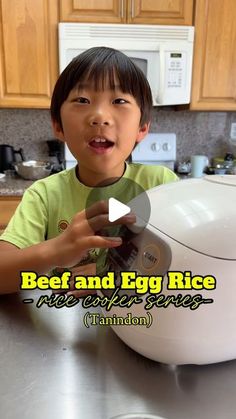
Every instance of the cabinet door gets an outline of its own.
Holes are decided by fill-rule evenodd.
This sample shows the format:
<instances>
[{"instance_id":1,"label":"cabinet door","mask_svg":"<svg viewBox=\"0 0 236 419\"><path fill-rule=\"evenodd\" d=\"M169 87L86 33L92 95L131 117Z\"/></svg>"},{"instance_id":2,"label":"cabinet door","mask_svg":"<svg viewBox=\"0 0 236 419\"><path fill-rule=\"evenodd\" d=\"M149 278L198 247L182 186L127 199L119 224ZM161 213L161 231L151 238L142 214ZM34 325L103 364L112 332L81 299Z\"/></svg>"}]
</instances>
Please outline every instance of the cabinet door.
<instances>
[{"instance_id":1,"label":"cabinet door","mask_svg":"<svg viewBox=\"0 0 236 419\"><path fill-rule=\"evenodd\" d=\"M58 19L57 0L0 0L0 103L0 107L30 107L45 108L49 107L51 94L54 85L58 74L58 66L57 25Z\"/></svg>"},{"instance_id":2,"label":"cabinet door","mask_svg":"<svg viewBox=\"0 0 236 419\"><path fill-rule=\"evenodd\" d=\"M193 0L128 0L128 23L154 24L173 25L192 25L193 19Z\"/></svg>"},{"instance_id":3,"label":"cabinet door","mask_svg":"<svg viewBox=\"0 0 236 419\"><path fill-rule=\"evenodd\" d=\"M10 219L14 213L21 199L21 197L5 196L4 197L0 197L0 230L4 230L8 223Z\"/></svg>"},{"instance_id":4,"label":"cabinet door","mask_svg":"<svg viewBox=\"0 0 236 419\"><path fill-rule=\"evenodd\" d=\"M196 110L236 110L236 12L236 4L235 0L224 0L222 3L217 0L197 0L196 5L195 28L195 40L192 90L191 109Z\"/></svg>"},{"instance_id":5,"label":"cabinet door","mask_svg":"<svg viewBox=\"0 0 236 419\"><path fill-rule=\"evenodd\" d=\"M60 21L73 22L86 22L117 23L121 23L125 22L126 18L126 0L64 0L60 0Z\"/></svg>"}]
</instances>

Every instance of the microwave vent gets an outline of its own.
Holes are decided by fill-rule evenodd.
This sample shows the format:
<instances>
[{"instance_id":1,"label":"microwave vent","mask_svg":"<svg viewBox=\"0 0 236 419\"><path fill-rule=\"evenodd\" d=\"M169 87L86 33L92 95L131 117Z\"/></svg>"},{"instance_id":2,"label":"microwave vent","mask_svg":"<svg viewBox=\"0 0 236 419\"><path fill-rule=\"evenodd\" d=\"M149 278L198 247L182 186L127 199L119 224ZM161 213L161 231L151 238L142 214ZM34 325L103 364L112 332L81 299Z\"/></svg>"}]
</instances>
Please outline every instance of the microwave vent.
<instances>
[{"instance_id":1,"label":"microwave vent","mask_svg":"<svg viewBox=\"0 0 236 419\"><path fill-rule=\"evenodd\" d=\"M64 23L59 25L59 35L60 39L72 40L75 39L96 39L100 38L115 39L127 39L131 41L161 41L186 41L193 42L193 28L186 26L143 25L115 24L98 24Z\"/></svg>"}]
</instances>

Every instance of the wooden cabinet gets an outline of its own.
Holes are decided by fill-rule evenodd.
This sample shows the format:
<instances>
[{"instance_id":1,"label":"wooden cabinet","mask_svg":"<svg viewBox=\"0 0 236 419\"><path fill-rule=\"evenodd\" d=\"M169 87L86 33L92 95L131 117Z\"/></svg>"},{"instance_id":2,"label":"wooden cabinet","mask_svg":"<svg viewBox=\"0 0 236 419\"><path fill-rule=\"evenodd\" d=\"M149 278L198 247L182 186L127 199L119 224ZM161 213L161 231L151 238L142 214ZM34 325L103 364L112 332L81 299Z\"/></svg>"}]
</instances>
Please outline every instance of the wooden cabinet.
<instances>
[{"instance_id":1,"label":"wooden cabinet","mask_svg":"<svg viewBox=\"0 0 236 419\"><path fill-rule=\"evenodd\" d=\"M193 72L191 109L196 110L228 110L236 111L236 13L236 4L235 0L224 0L222 3L217 0L196 0L195 27L195 40Z\"/></svg>"},{"instance_id":2,"label":"wooden cabinet","mask_svg":"<svg viewBox=\"0 0 236 419\"><path fill-rule=\"evenodd\" d=\"M126 23L187 25L192 24L193 0L98 0L0 0L0 107L9 108L50 108L51 94L59 73L58 58L58 21L79 22Z\"/></svg>"},{"instance_id":3,"label":"wooden cabinet","mask_svg":"<svg viewBox=\"0 0 236 419\"><path fill-rule=\"evenodd\" d=\"M60 20L67 22L80 22L115 23L148 24L181 25L192 25L193 5L193 0L108 0L102 0L98 1L94 0L60 0Z\"/></svg>"},{"instance_id":4,"label":"wooden cabinet","mask_svg":"<svg viewBox=\"0 0 236 419\"><path fill-rule=\"evenodd\" d=\"M132 0L127 2L127 19L128 23L145 24L145 23L152 24L175 25L192 25L193 19L193 0L172 0L168 1L164 0Z\"/></svg>"},{"instance_id":5,"label":"wooden cabinet","mask_svg":"<svg viewBox=\"0 0 236 419\"><path fill-rule=\"evenodd\" d=\"M31 108L49 108L51 95L55 83L59 73L58 64L58 30L57 26L59 21L78 22L122 23L137 24L195 25L195 40L193 70L192 93L190 109L195 110L236 110L236 13L236 0L225 0L221 2L217 0L68 0L0 0L0 107ZM193 23L193 5L195 6Z\"/></svg>"},{"instance_id":6,"label":"wooden cabinet","mask_svg":"<svg viewBox=\"0 0 236 419\"><path fill-rule=\"evenodd\" d=\"M99 2L96 0L60 0L60 21L69 22L87 22L116 23L122 23L126 21L126 1L122 0L100 0Z\"/></svg>"},{"instance_id":7,"label":"wooden cabinet","mask_svg":"<svg viewBox=\"0 0 236 419\"><path fill-rule=\"evenodd\" d=\"M13 196L0 196L0 235L3 230L4 230L15 211L18 205L21 200L21 197Z\"/></svg>"},{"instance_id":8,"label":"wooden cabinet","mask_svg":"<svg viewBox=\"0 0 236 419\"><path fill-rule=\"evenodd\" d=\"M58 12L57 0L0 0L0 107L48 108L50 104L50 99L52 90L58 75L58 49L57 34Z\"/></svg>"}]
</instances>

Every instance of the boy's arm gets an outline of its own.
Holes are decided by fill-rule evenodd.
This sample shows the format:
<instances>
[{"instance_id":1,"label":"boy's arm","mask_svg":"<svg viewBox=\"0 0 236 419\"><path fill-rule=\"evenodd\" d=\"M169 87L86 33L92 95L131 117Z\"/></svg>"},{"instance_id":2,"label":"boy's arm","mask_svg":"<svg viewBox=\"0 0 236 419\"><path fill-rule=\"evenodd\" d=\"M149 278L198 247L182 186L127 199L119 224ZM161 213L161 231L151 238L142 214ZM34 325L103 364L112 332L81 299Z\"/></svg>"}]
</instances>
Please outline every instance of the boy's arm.
<instances>
[{"instance_id":1,"label":"boy's arm","mask_svg":"<svg viewBox=\"0 0 236 419\"><path fill-rule=\"evenodd\" d=\"M108 215L108 207L106 202L100 201L89 208L89 210L78 213L73 219L71 223L66 230L57 237L38 244L33 245L23 249L20 249L9 243L5 242L0 242L0 294L15 292L19 291L20 279L20 271L35 271L38 275L46 273L56 267L69 267L74 266L83 255L85 251L94 248L107 248L119 246L123 241L118 237L105 237L94 234L100 230L109 224ZM122 223L126 224L135 222L135 216L129 215L118 220L115 224Z\"/></svg>"},{"instance_id":2,"label":"boy's arm","mask_svg":"<svg viewBox=\"0 0 236 419\"><path fill-rule=\"evenodd\" d=\"M20 249L10 243L2 241L0 244L0 294L11 293L18 292L20 283L20 271L33 271L39 274L45 273L52 268L54 263L53 260L52 244L50 241L31 246L24 249Z\"/></svg>"}]
</instances>

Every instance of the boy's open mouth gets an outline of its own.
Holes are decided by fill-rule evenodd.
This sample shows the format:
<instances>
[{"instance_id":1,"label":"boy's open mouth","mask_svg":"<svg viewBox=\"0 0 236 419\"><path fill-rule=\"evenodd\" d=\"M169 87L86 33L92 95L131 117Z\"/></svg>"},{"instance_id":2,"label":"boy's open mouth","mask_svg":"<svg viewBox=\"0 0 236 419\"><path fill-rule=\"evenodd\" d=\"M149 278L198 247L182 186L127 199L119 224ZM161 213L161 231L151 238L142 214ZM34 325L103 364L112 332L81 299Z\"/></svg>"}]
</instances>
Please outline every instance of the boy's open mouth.
<instances>
[{"instance_id":1,"label":"boy's open mouth","mask_svg":"<svg viewBox=\"0 0 236 419\"><path fill-rule=\"evenodd\" d=\"M108 149L114 146L114 142L103 137L95 137L89 142L89 146L94 149Z\"/></svg>"}]
</instances>

